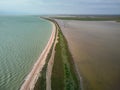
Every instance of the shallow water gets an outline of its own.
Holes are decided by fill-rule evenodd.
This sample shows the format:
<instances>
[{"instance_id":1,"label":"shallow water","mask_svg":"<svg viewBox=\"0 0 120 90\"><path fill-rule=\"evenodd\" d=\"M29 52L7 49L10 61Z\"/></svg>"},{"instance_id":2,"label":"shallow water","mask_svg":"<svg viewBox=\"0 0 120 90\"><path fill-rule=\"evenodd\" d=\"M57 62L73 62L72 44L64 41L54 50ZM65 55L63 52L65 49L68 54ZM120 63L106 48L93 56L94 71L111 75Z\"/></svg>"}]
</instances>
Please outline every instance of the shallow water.
<instances>
[{"instance_id":1,"label":"shallow water","mask_svg":"<svg viewBox=\"0 0 120 90\"><path fill-rule=\"evenodd\" d=\"M77 64L79 71L83 79L84 90L120 90L120 84L119 86L120 76L120 23L118 23L114 21L69 21L65 20L67 21L59 21L60 25L62 28L62 30L68 41L70 49L76 64Z\"/></svg>"},{"instance_id":2,"label":"shallow water","mask_svg":"<svg viewBox=\"0 0 120 90\"><path fill-rule=\"evenodd\" d=\"M37 60L41 53L48 41L52 31L52 24L48 21L38 18L40 17L28 16L0 16L0 90L19 90L19 89L23 82L26 76L30 71L36 60Z\"/></svg>"}]
</instances>

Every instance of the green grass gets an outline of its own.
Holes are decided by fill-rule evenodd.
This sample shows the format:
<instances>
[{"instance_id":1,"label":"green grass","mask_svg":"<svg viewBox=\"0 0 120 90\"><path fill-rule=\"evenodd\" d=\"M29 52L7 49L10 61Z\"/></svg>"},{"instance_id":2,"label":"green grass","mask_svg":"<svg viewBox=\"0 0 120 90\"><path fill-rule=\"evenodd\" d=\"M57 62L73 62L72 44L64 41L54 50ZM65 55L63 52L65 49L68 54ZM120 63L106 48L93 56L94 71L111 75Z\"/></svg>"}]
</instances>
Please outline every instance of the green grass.
<instances>
[{"instance_id":1,"label":"green grass","mask_svg":"<svg viewBox=\"0 0 120 90\"><path fill-rule=\"evenodd\" d=\"M59 43L61 42L58 42L56 46L56 49L57 53L55 55L54 61L55 59L53 67L51 81L52 79L52 85L51 83L52 90L63 90L64 84L64 73L62 60L61 53L60 44Z\"/></svg>"},{"instance_id":2,"label":"green grass","mask_svg":"<svg viewBox=\"0 0 120 90\"><path fill-rule=\"evenodd\" d=\"M58 42L56 46L56 47L55 51L56 50L54 62L52 74L52 84L51 82L52 86L52 90L79 90L80 86L79 88L79 83L77 75L75 69L72 56L71 55L68 48L67 42L60 29L58 25L58 38L59 36Z\"/></svg>"}]
</instances>

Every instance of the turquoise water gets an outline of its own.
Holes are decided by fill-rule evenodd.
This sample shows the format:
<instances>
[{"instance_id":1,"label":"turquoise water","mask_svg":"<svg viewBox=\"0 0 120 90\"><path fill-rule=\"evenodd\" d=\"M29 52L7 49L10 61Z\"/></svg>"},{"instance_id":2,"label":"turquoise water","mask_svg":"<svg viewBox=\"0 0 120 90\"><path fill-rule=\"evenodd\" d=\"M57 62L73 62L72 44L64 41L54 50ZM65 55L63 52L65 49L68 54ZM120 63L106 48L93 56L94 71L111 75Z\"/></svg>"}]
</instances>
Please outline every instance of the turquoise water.
<instances>
[{"instance_id":1,"label":"turquoise water","mask_svg":"<svg viewBox=\"0 0 120 90\"><path fill-rule=\"evenodd\" d=\"M48 41L52 31L52 24L48 21L38 18L40 17L28 16L0 16L0 90L19 90L26 76L30 71L32 67L40 55L40 54L44 48Z\"/></svg>"}]
</instances>

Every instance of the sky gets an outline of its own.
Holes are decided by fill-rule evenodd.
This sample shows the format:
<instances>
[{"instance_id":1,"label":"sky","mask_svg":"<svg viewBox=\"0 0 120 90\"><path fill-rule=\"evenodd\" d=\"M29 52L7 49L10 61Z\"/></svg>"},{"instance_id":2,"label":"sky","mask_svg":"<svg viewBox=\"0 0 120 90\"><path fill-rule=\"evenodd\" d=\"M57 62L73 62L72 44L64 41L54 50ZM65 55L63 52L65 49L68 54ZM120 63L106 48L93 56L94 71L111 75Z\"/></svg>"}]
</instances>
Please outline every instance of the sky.
<instances>
[{"instance_id":1,"label":"sky","mask_svg":"<svg viewBox=\"0 0 120 90\"><path fill-rule=\"evenodd\" d=\"M120 16L120 0L0 0L0 14L24 14L37 15L54 14L82 14L80 15L89 14L119 14Z\"/></svg>"}]
</instances>

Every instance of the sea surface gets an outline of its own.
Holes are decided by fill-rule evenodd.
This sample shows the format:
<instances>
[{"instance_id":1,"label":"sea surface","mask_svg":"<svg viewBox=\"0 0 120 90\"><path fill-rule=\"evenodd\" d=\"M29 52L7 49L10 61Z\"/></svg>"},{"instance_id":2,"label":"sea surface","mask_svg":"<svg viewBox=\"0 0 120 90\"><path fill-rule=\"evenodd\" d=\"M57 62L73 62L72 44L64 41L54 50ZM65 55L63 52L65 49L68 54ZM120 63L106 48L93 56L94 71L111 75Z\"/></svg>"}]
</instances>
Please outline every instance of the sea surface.
<instances>
[{"instance_id":1,"label":"sea surface","mask_svg":"<svg viewBox=\"0 0 120 90\"><path fill-rule=\"evenodd\" d=\"M32 67L40 55L42 51L45 47L50 37L52 30L52 25L49 21L39 18L41 17L29 16L0 16L0 90L19 90L25 78L28 74L32 68Z\"/></svg>"}]
</instances>

